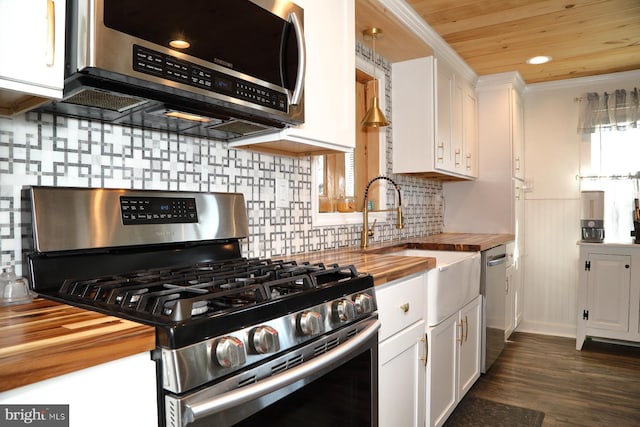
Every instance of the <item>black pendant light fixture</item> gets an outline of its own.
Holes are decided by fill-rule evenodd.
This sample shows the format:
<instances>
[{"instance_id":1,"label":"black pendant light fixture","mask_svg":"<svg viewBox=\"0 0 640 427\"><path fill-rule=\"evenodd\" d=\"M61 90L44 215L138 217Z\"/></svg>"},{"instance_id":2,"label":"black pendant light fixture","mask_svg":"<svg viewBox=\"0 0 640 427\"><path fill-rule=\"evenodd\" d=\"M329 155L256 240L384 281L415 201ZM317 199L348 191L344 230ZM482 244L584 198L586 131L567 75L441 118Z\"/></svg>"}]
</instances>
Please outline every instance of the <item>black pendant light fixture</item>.
<instances>
[{"instance_id":1,"label":"black pendant light fixture","mask_svg":"<svg viewBox=\"0 0 640 427\"><path fill-rule=\"evenodd\" d=\"M371 101L371 105L361 122L361 125L365 127L383 127L389 124L384 114L379 107L378 92L378 82L376 76L376 65L375 44L375 40L382 37L384 32L379 28L374 27L363 31L363 36L365 40L370 39L372 40L372 53L373 71L374 95Z\"/></svg>"}]
</instances>

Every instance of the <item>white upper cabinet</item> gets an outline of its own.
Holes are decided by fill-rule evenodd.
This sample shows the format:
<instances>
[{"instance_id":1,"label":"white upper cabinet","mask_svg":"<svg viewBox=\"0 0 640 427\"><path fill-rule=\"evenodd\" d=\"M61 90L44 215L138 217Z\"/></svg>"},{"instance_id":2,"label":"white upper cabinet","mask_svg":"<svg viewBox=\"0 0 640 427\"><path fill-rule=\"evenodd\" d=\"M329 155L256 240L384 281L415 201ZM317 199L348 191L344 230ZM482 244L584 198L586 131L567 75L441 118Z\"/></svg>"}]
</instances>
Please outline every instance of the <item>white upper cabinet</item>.
<instances>
[{"instance_id":1,"label":"white upper cabinet","mask_svg":"<svg viewBox=\"0 0 640 427\"><path fill-rule=\"evenodd\" d=\"M394 63L392 75L393 135L394 148L393 153L393 173L419 174L429 177L438 177L464 179L473 179L478 177L477 156L477 103L473 85L457 74L452 66L442 59L431 56Z\"/></svg>"},{"instance_id":2,"label":"white upper cabinet","mask_svg":"<svg viewBox=\"0 0 640 427\"><path fill-rule=\"evenodd\" d=\"M305 101L305 124L269 134L235 140L229 144L230 147L243 148L280 154L295 155L319 154L352 150L355 145L355 0L294 0L304 11L304 25L306 52Z\"/></svg>"},{"instance_id":3,"label":"white upper cabinet","mask_svg":"<svg viewBox=\"0 0 640 427\"><path fill-rule=\"evenodd\" d=\"M436 126L434 130L436 145L435 155L436 157L435 168L445 171L455 171L454 160L454 132L456 119L460 120L460 115L454 116L454 109L453 105L455 89L454 87L455 83L453 71L446 62L438 60L434 57L435 71L432 78L435 80L435 102L434 111L436 115Z\"/></svg>"},{"instance_id":4,"label":"white upper cabinet","mask_svg":"<svg viewBox=\"0 0 640 427\"><path fill-rule=\"evenodd\" d=\"M30 109L51 99L61 99L64 81L65 0L0 0L0 6L0 87L0 115L13 115Z\"/></svg>"}]
</instances>

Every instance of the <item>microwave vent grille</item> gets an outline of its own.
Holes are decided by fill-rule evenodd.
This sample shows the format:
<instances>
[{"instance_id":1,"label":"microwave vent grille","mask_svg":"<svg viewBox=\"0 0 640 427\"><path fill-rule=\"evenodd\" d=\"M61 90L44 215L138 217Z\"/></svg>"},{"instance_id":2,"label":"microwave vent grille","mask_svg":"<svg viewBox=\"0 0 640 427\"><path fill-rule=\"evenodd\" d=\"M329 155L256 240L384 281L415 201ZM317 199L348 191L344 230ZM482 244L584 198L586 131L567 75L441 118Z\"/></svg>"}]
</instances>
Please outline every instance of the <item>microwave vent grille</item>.
<instances>
[{"instance_id":1,"label":"microwave vent grille","mask_svg":"<svg viewBox=\"0 0 640 427\"><path fill-rule=\"evenodd\" d=\"M218 131L226 132L231 134L242 135L247 135L271 129L268 127L252 123L241 121L234 120L220 124L207 127Z\"/></svg>"},{"instance_id":2,"label":"microwave vent grille","mask_svg":"<svg viewBox=\"0 0 640 427\"><path fill-rule=\"evenodd\" d=\"M146 100L134 97L97 90L91 89L85 89L65 99L64 102L74 104L111 110L113 111L122 112L147 102Z\"/></svg>"}]
</instances>

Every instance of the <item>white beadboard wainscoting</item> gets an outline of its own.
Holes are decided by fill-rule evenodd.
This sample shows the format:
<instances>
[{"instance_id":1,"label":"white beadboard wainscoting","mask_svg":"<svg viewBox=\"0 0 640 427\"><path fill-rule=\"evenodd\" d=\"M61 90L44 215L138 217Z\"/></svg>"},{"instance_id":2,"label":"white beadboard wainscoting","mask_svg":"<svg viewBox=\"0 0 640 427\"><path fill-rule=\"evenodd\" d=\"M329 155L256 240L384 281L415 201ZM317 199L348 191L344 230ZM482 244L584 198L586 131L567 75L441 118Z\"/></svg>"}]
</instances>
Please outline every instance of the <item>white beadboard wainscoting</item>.
<instances>
[{"instance_id":1,"label":"white beadboard wainscoting","mask_svg":"<svg viewBox=\"0 0 640 427\"><path fill-rule=\"evenodd\" d=\"M535 199L525 201L525 216L526 256L524 264L524 306L523 320L518 329L519 331L534 332L562 336L575 337L577 317L578 241L580 237L579 217L580 209L580 199Z\"/></svg>"},{"instance_id":2,"label":"white beadboard wainscoting","mask_svg":"<svg viewBox=\"0 0 640 427\"><path fill-rule=\"evenodd\" d=\"M527 186L525 193L525 226L524 299L523 318L517 330L572 337L576 334L577 317L578 261L579 249L577 243L580 238L580 181L576 179L580 172L580 153L589 146L581 138L577 131L580 103L574 101L589 92L613 91L619 88L634 87L640 77L640 69L628 72L528 85L524 96L525 127L525 174Z\"/></svg>"}]
</instances>

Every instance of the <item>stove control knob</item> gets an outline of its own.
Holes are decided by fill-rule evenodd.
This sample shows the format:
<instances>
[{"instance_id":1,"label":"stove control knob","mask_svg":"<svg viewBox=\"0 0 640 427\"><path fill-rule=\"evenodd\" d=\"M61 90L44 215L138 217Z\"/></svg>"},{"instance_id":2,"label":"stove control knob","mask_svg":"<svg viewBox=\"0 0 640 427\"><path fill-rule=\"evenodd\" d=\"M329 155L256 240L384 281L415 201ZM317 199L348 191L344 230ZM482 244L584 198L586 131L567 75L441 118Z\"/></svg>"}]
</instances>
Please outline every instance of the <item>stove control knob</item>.
<instances>
[{"instance_id":1,"label":"stove control knob","mask_svg":"<svg viewBox=\"0 0 640 427\"><path fill-rule=\"evenodd\" d=\"M255 328L251 333L252 337L251 341L253 345L254 350L259 354L273 353L280 349L278 333L277 330L269 326L263 325Z\"/></svg>"},{"instance_id":2,"label":"stove control knob","mask_svg":"<svg viewBox=\"0 0 640 427\"><path fill-rule=\"evenodd\" d=\"M373 297L365 293L360 293L355 296L354 300L356 312L361 315L366 314L372 312L374 308L374 304Z\"/></svg>"},{"instance_id":3,"label":"stove control knob","mask_svg":"<svg viewBox=\"0 0 640 427\"><path fill-rule=\"evenodd\" d=\"M216 360L222 367L229 368L234 368L243 365L246 361L244 346L241 340L234 337L228 336L220 339L219 340L216 346L215 353Z\"/></svg>"},{"instance_id":4,"label":"stove control knob","mask_svg":"<svg viewBox=\"0 0 640 427\"><path fill-rule=\"evenodd\" d=\"M315 311L304 311L298 315L298 326L303 335L310 336L315 335L323 331L323 319L321 314Z\"/></svg>"},{"instance_id":5,"label":"stove control knob","mask_svg":"<svg viewBox=\"0 0 640 427\"><path fill-rule=\"evenodd\" d=\"M344 322L352 320L356 317L356 311L354 302L348 299L342 299L333 303L333 313L339 320Z\"/></svg>"}]
</instances>

